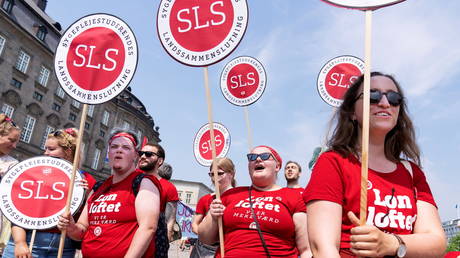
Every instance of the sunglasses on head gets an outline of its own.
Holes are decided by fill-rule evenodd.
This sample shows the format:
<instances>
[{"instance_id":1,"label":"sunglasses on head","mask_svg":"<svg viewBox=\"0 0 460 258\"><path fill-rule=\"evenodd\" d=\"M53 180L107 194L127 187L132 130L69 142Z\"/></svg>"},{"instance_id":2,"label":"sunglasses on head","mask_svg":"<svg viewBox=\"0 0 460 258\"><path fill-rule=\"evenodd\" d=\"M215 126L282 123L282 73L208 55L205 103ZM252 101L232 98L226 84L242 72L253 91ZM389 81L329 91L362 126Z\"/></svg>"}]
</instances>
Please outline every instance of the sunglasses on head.
<instances>
[{"instance_id":1,"label":"sunglasses on head","mask_svg":"<svg viewBox=\"0 0 460 258\"><path fill-rule=\"evenodd\" d=\"M382 92L379 90L375 89L371 89L370 92L370 103L373 104L378 104L384 95L385 95L390 105L394 106L398 106L402 103L403 99L402 95L399 93L394 91ZM357 100L363 96L364 92L360 93L356 99Z\"/></svg>"},{"instance_id":2,"label":"sunglasses on head","mask_svg":"<svg viewBox=\"0 0 460 258\"><path fill-rule=\"evenodd\" d=\"M59 131L55 131L51 133L54 137L57 137L62 135L64 133L62 131L58 130Z\"/></svg>"},{"instance_id":3,"label":"sunglasses on head","mask_svg":"<svg viewBox=\"0 0 460 258\"><path fill-rule=\"evenodd\" d=\"M139 157L143 156L144 155L148 158L152 157L153 155L158 156L158 154L154 152L148 151L138 151Z\"/></svg>"},{"instance_id":4,"label":"sunglasses on head","mask_svg":"<svg viewBox=\"0 0 460 258\"><path fill-rule=\"evenodd\" d=\"M217 175L220 176L224 175L226 173L224 172L219 172L221 171L217 172ZM212 172L210 172L207 174L211 177L215 176L214 175L214 173Z\"/></svg>"},{"instance_id":5,"label":"sunglasses on head","mask_svg":"<svg viewBox=\"0 0 460 258\"><path fill-rule=\"evenodd\" d=\"M259 157L264 161L269 159L272 155L271 153L264 153L258 154L250 153L248 154L247 155L248 161L254 161Z\"/></svg>"},{"instance_id":6,"label":"sunglasses on head","mask_svg":"<svg viewBox=\"0 0 460 258\"><path fill-rule=\"evenodd\" d=\"M7 115L5 118L5 121L10 122L13 127L17 127L16 123L9 117Z\"/></svg>"}]
</instances>

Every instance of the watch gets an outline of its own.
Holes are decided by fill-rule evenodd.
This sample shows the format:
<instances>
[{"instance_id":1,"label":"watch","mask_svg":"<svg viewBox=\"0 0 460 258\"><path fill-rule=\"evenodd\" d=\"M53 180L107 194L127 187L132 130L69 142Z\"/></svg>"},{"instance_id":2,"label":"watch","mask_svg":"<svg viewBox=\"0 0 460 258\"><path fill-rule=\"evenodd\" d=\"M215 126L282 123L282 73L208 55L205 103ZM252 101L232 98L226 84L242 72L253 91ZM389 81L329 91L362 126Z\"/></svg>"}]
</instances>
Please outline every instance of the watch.
<instances>
[{"instance_id":1,"label":"watch","mask_svg":"<svg viewBox=\"0 0 460 258\"><path fill-rule=\"evenodd\" d=\"M402 258L406 255L407 249L406 245L402 238L398 235L397 234L393 234L397 239L399 243L399 246L397 250L396 255L395 257Z\"/></svg>"}]
</instances>

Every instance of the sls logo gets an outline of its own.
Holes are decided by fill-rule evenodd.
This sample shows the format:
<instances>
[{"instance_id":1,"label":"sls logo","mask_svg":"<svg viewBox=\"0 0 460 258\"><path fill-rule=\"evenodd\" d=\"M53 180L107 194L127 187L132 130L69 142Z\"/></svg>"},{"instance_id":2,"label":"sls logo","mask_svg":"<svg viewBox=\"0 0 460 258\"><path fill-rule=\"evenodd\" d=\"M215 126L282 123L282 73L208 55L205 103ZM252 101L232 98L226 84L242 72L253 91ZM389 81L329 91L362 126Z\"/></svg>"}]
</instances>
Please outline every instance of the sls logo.
<instances>
[{"instance_id":1,"label":"sls logo","mask_svg":"<svg viewBox=\"0 0 460 258\"><path fill-rule=\"evenodd\" d=\"M102 232L102 228L99 226L98 226L93 230L95 231L93 231L95 236L100 236Z\"/></svg>"},{"instance_id":2,"label":"sls logo","mask_svg":"<svg viewBox=\"0 0 460 258\"><path fill-rule=\"evenodd\" d=\"M252 222L249 226L250 229L257 229L257 227L255 222Z\"/></svg>"}]
</instances>

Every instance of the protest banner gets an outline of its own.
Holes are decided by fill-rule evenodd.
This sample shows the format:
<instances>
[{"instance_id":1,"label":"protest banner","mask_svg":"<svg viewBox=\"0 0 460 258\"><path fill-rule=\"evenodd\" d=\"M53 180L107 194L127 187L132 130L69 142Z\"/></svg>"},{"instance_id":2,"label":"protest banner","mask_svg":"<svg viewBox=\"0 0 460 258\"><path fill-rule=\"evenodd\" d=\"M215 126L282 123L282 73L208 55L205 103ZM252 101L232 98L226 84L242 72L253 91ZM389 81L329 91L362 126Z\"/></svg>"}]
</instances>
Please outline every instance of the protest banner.
<instances>
[{"instance_id":1,"label":"protest banner","mask_svg":"<svg viewBox=\"0 0 460 258\"><path fill-rule=\"evenodd\" d=\"M183 237L190 238L198 238L198 237L192 230L192 225L194 212L192 208L191 208L182 202L180 200L177 204L176 218L176 222L177 222L181 231L182 238Z\"/></svg>"},{"instance_id":2,"label":"protest banner","mask_svg":"<svg viewBox=\"0 0 460 258\"><path fill-rule=\"evenodd\" d=\"M56 49L54 63L56 76L60 85L67 94L75 100L84 103L80 123L76 152L79 153L89 104L99 104L107 102L122 92L129 84L136 70L138 58L138 51L137 42L133 32L127 24L119 18L112 15L99 13L83 17L73 23L63 34ZM73 188L75 172L80 159L80 155L75 155L72 179L68 189ZM62 257L63 246L65 238L65 229L61 236L58 257ZM67 198L66 213L68 212L72 194L70 193Z\"/></svg>"}]
</instances>

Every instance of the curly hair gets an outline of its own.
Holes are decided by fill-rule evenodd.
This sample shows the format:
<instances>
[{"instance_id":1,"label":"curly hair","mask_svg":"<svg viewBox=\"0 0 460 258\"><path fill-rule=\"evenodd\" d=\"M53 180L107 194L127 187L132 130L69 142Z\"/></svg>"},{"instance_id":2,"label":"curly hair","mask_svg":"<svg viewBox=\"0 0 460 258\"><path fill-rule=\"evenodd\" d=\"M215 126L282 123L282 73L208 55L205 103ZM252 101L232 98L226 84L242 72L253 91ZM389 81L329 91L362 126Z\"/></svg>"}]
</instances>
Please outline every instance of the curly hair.
<instances>
[{"instance_id":1,"label":"curly hair","mask_svg":"<svg viewBox=\"0 0 460 258\"><path fill-rule=\"evenodd\" d=\"M10 118L5 114L1 113L0 116L0 136L4 136L9 135L12 130L20 130L20 128L16 126L16 125L12 119Z\"/></svg>"},{"instance_id":2,"label":"curly hair","mask_svg":"<svg viewBox=\"0 0 460 258\"><path fill-rule=\"evenodd\" d=\"M64 149L65 150L71 150L71 161L75 157L76 147L78 135L78 130L75 128L68 128L64 129L60 129L48 134L48 139L56 139L58 143L58 145Z\"/></svg>"}]
</instances>

